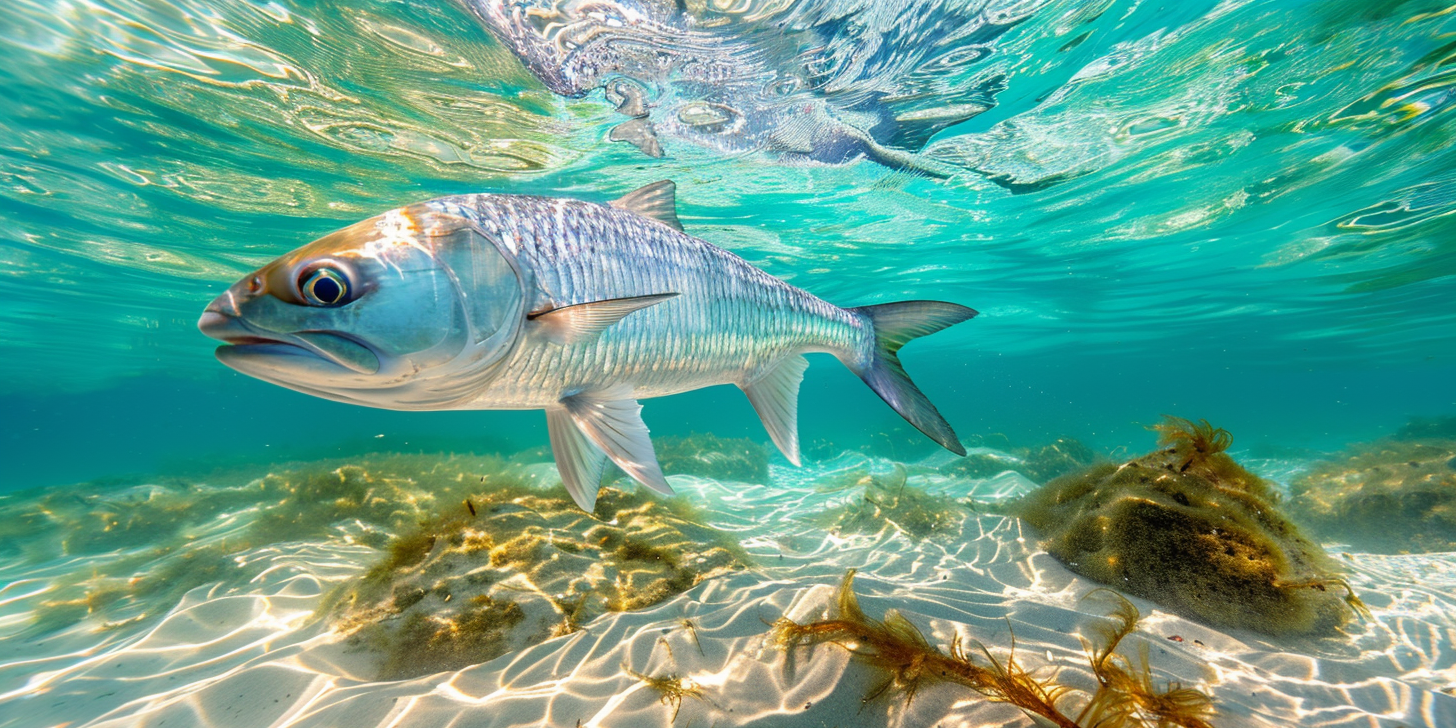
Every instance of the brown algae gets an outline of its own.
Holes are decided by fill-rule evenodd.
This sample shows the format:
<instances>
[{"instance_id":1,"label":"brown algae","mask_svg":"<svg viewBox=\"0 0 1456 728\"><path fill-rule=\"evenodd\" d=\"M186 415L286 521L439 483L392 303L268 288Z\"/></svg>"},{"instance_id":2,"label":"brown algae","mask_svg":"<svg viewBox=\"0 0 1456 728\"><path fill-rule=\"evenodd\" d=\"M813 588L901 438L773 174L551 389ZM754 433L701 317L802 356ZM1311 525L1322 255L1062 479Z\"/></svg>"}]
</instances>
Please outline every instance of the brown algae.
<instances>
[{"instance_id":1,"label":"brown algae","mask_svg":"<svg viewBox=\"0 0 1456 728\"><path fill-rule=\"evenodd\" d=\"M1035 675L1016 660L1014 634L1011 648L1002 659L978 642L968 651L957 636L945 650L932 646L919 629L895 609L887 609L882 621L868 617L860 607L853 589L854 570L848 571L838 589L833 618L802 624L783 617L773 624L772 639L783 650L828 642L841 646L869 665L889 673L889 679L863 699L867 704L893 688L909 703L924 684L947 683L966 687L993 701L1009 703L1060 728L1125 728L1158 727L1209 728L1213 710L1212 699L1203 692L1173 683L1160 691L1155 688L1144 648L1137 663L1116 651L1124 639L1136 629L1138 611L1122 597L1102 589L1097 592L1114 601L1113 622L1094 629L1094 639L1084 640L1091 669L1099 686L1089 696ZM1067 712L1080 702L1081 708Z\"/></svg>"},{"instance_id":2,"label":"brown algae","mask_svg":"<svg viewBox=\"0 0 1456 728\"><path fill-rule=\"evenodd\" d=\"M1091 448L1072 438L1060 438L1048 444L1034 448L1014 448L1005 436L992 436L967 440L968 445L991 448L998 452L974 452L943 465L938 469L945 475L980 479L987 478L1009 471L1019 473L1039 485L1056 477L1081 470L1102 459Z\"/></svg>"},{"instance_id":3,"label":"brown algae","mask_svg":"<svg viewBox=\"0 0 1456 728\"><path fill-rule=\"evenodd\" d=\"M674 708L669 723L675 723L685 698L693 698L701 701L706 699L701 688L675 674L671 674L655 677L646 675L624 668L625 672L659 694L659 703Z\"/></svg>"},{"instance_id":4,"label":"brown algae","mask_svg":"<svg viewBox=\"0 0 1456 728\"><path fill-rule=\"evenodd\" d=\"M664 474L690 475L718 480L762 484L769 484L769 451L764 445L745 438L726 438L704 433L693 433L685 437L667 436L654 439L654 450Z\"/></svg>"},{"instance_id":5,"label":"brown algae","mask_svg":"<svg viewBox=\"0 0 1456 728\"><path fill-rule=\"evenodd\" d=\"M1317 466L1291 483L1291 513L1320 537L1374 553L1424 553L1456 551L1456 438L1451 438L1434 422L1414 422L1404 427L1397 437L1357 446Z\"/></svg>"},{"instance_id":6,"label":"brown algae","mask_svg":"<svg viewBox=\"0 0 1456 728\"><path fill-rule=\"evenodd\" d=\"M1362 608L1323 551L1305 537L1278 511L1276 494L1266 482L1243 468L1224 452L1233 440L1226 430L1169 416L1158 428L1161 449L1120 465L1104 464L1054 480L1007 508L1043 535L1042 546L1074 572L1156 602L1180 614L1214 626L1242 628L1278 635L1331 634Z\"/></svg>"},{"instance_id":7,"label":"brown algae","mask_svg":"<svg viewBox=\"0 0 1456 728\"><path fill-rule=\"evenodd\" d=\"M858 487L864 488L861 496L815 517L816 524L834 533L878 534L888 530L898 531L914 541L955 531L966 516L966 511L951 498L931 494L908 484L908 473L903 465L896 463L892 472L884 475L872 475L866 471L855 470L837 474L817 488L822 492Z\"/></svg>"},{"instance_id":8,"label":"brown algae","mask_svg":"<svg viewBox=\"0 0 1456 728\"><path fill-rule=\"evenodd\" d=\"M443 503L457 503L470 492L484 488L521 489L525 482L500 459L384 454L339 461L298 464L251 480L225 473L213 475L211 483L173 478L147 485L92 483L63 490L9 495L0 522L0 535L14 535L25 543L21 555L36 562L85 554L93 564L91 569L58 578L47 599L39 604L29 633L42 634L91 620L99 629L166 614L189 589L216 583L238 589L267 565L246 555L250 552L277 543L334 537L378 547ZM33 534L55 534L50 538L36 538Z\"/></svg>"},{"instance_id":9,"label":"brown algae","mask_svg":"<svg viewBox=\"0 0 1456 728\"><path fill-rule=\"evenodd\" d=\"M447 514L426 520L394 540L384 558L366 573L336 590L321 609L350 643L376 655L380 678L394 679L465 667L550 638L576 632L595 617L609 611L632 611L655 605L717 575L745 568L746 558L727 536L686 517L695 515L685 506L611 488L601 490L595 516L581 512L563 491L501 488L469 496L477 516L453 504Z\"/></svg>"}]
</instances>

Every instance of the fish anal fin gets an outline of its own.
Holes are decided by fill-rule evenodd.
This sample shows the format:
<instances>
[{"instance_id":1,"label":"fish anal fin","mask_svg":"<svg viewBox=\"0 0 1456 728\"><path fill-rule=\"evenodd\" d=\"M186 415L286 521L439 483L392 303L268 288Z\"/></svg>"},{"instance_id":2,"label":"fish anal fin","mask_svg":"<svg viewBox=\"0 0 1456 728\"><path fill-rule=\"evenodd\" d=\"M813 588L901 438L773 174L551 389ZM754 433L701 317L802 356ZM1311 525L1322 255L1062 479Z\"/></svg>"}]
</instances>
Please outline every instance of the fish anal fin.
<instances>
[{"instance_id":1,"label":"fish anal fin","mask_svg":"<svg viewBox=\"0 0 1456 728\"><path fill-rule=\"evenodd\" d=\"M566 409L561 406L546 409L548 428L553 456L564 486L576 504L589 513L593 511L607 459L606 454L584 435Z\"/></svg>"},{"instance_id":2,"label":"fish anal fin","mask_svg":"<svg viewBox=\"0 0 1456 728\"><path fill-rule=\"evenodd\" d=\"M788 460L796 466L801 465L797 427L798 393L808 362L802 355L791 355L778 360L755 378L740 385L761 419L771 439Z\"/></svg>"},{"instance_id":3,"label":"fish anal fin","mask_svg":"<svg viewBox=\"0 0 1456 728\"><path fill-rule=\"evenodd\" d=\"M528 321L551 341L563 345L587 341L599 335L608 327L635 311L646 308L679 295L673 292L660 294L612 299L564 306L528 314Z\"/></svg>"},{"instance_id":4,"label":"fish anal fin","mask_svg":"<svg viewBox=\"0 0 1456 728\"><path fill-rule=\"evenodd\" d=\"M562 399L561 406L584 436L599 448L631 478L659 494L672 495L673 491L667 482L656 459L647 427L641 418L641 405L634 399L628 387L617 387L606 391L575 394Z\"/></svg>"},{"instance_id":5,"label":"fish anal fin","mask_svg":"<svg viewBox=\"0 0 1456 728\"><path fill-rule=\"evenodd\" d=\"M609 131L608 140L615 142L626 142L631 144L647 155L654 158L662 158L664 154L652 124L644 118L634 118L615 126Z\"/></svg>"},{"instance_id":6,"label":"fish anal fin","mask_svg":"<svg viewBox=\"0 0 1456 728\"><path fill-rule=\"evenodd\" d=\"M662 180L641 187L608 204L613 207L631 212L663 223L682 232L683 227L677 215L675 195L676 185L672 180Z\"/></svg>"}]
</instances>

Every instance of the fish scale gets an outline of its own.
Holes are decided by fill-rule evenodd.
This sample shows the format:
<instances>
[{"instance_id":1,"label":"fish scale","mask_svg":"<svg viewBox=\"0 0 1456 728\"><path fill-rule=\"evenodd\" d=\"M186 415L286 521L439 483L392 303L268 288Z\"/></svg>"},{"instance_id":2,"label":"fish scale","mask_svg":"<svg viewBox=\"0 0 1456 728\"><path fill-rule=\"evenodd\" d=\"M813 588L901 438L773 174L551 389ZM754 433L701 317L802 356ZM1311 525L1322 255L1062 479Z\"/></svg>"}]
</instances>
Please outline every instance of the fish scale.
<instances>
[{"instance_id":1,"label":"fish scale","mask_svg":"<svg viewBox=\"0 0 1456 728\"><path fill-rule=\"evenodd\" d=\"M743 382L745 373L793 352L818 351L856 357L873 344L868 324L850 313L759 271L742 259L661 224L612 207L585 202L520 196L479 195L453 201L504 229L521 231L519 253L557 306L662 293L678 293L680 297L629 316L589 343L565 347L545 342L523 345L505 367L516 381L498 384L489 392L492 402L538 408L556 403L562 392L579 391L625 381L633 382L639 397L664 396L713 385ZM664 349L673 355L649 360L643 354ZM592 240L568 232L590 227Z\"/></svg>"}]
</instances>

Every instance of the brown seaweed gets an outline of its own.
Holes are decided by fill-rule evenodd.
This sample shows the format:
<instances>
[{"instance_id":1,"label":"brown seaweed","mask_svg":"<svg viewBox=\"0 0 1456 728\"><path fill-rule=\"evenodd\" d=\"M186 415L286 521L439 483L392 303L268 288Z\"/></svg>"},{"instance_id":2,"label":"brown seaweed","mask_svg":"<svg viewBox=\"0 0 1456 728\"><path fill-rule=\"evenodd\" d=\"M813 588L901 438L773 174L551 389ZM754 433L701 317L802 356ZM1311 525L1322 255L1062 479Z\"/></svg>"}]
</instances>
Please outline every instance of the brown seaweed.
<instances>
[{"instance_id":1,"label":"brown seaweed","mask_svg":"<svg viewBox=\"0 0 1456 728\"><path fill-rule=\"evenodd\" d=\"M814 519L817 524L834 533L877 534L891 528L916 541L953 531L965 519L965 511L954 499L928 493L907 483L909 475L904 466L897 463L888 475L873 475L856 470L836 478L830 485L816 488L820 493L855 487L864 487L863 496L820 514Z\"/></svg>"},{"instance_id":2,"label":"brown seaweed","mask_svg":"<svg viewBox=\"0 0 1456 728\"><path fill-rule=\"evenodd\" d=\"M646 675L624 668L627 674L637 679L659 694L659 702L664 705L670 705L674 709L669 723L675 723L685 697L700 700L704 700L703 690L690 682L683 679L676 674L669 674L655 677Z\"/></svg>"},{"instance_id":3,"label":"brown seaweed","mask_svg":"<svg viewBox=\"0 0 1456 728\"><path fill-rule=\"evenodd\" d=\"M1155 687L1145 649L1137 663L1116 651L1124 639L1135 630L1139 615L1132 603L1105 589L1095 593L1115 599L1111 623L1094 629L1094 637L1084 643L1099 686L1072 718L1065 709L1077 691L1036 675L1017 661L1013 632L1011 647L1002 659L978 642L968 651L957 637L945 651L931 645L922 632L895 609L887 610L882 621L868 617L860 607L853 591L854 570L847 571L836 596L836 616L803 625L783 617L773 624L772 640L784 650L826 642L841 646L866 663L889 674L888 680L865 696L864 702L869 703L894 688L908 704L923 685L936 682L960 685L994 701L1008 703L1063 728L1132 728L1155 727L1209 728L1208 719L1213 715L1212 698L1203 692L1173 683L1160 690Z\"/></svg>"}]
</instances>

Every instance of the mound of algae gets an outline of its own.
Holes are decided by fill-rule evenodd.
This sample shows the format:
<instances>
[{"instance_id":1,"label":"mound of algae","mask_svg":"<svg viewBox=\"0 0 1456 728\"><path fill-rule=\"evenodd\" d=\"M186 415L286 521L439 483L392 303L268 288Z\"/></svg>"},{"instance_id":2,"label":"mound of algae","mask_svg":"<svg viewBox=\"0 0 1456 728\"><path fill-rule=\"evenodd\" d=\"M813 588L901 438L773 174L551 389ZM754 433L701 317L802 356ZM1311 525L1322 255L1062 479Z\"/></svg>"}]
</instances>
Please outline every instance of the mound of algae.
<instances>
[{"instance_id":1,"label":"mound of algae","mask_svg":"<svg viewBox=\"0 0 1456 728\"><path fill-rule=\"evenodd\" d=\"M698 522L698 515L678 501L660 501L642 493L603 488L593 514L582 513L560 488L549 491L499 486L467 497L458 507L425 520L393 540L385 557L365 574L337 589L320 609L349 644L372 657L379 679L398 679L463 668L582 628L588 621L608 611L630 611L650 607L717 575L747 567L747 558L726 535Z\"/></svg>"},{"instance_id":2,"label":"mound of algae","mask_svg":"<svg viewBox=\"0 0 1456 728\"><path fill-rule=\"evenodd\" d=\"M1044 548L1074 572L1160 604L1181 615L1219 627L1243 628L1275 635L1320 635L1333 633L1363 606L1336 573L1334 562L1276 510L1276 495L1267 483L1244 469L1224 452L1233 440L1227 431L1169 416L1158 429L1161 449L1120 465L1104 464L1054 480L1007 508L1042 534Z\"/></svg>"},{"instance_id":3,"label":"mound of algae","mask_svg":"<svg viewBox=\"0 0 1456 728\"><path fill-rule=\"evenodd\" d=\"M1142 645L1138 663L1117 651L1123 640L1135 631L1140 615L1132 604L1110 590L1098 589L1084 597L1112 603L1111 622L1092 627L1093 638L1083 640L1097 688L1089 695L1055 683L1055 673L1040 678L1018 662L1013 634L1011 651L1000 659L982 644L962 645L958 635L945 650L932 645L922 631L896 610L887 610L882 621L865 615L853 591L854 570L849 570L840 584L833 617L801 625L784 617L774 623L770 639L783 650L823 643L838 644L869 664L889 674L888 679L863 699L867 704L894 689L909 703L923 685L942 682L966 688L990 700L1008 703L1039 719L1039 723L1065 728L1210 728L1208 720L1214 713L1212 698L1199 690L1172 683L1159 691L1153 681L1146 644Z\"/></svg>"},{"instance_id":4,"label":"mound of algae","mask_svg":"<svg viewBox=\"0 0 1456 728\"><path fill-rule=\"evenodd\" d=\"M835 534L854 533L876 535L892 529L915 541L954 532L966 516L966 510L953 499L928 493L907 483L909 475L904 465L896 463L892 472L885 474L872 474L867 469L857 468L828 475L815 485L818 492L831 492L853 488L863 488L862 496L818 515L814 520L817 525Z\"/></svg>"},{"instance_id":5,"label":"mound of algae","mask_svg":"<svg viewBox=\"0 0 1456 728\"><path fill-rule=\"evenodd\" d=\"M1359 550L1377 553L1439 552L1456 551L1456 440L1446 433L1456 428L1456 417L1443 430L1440 421L1412 422L1397 437L1353 447L1343 454L1317 466L1291 483L1290 513L1322 538L1346 543Z\"/></svg>"},{"instance_id":6,"label":"mound of algae","mask_svg":"<svg viewBox=\"0 0 1456 728\"><path fill-rule=\"evenodd\" d=\"M1056 477L1081 470L1097 462L1100 458L1091 448L1072 438L1060 438L1048 444L1033 448L1014 448L1003 434L968 438L967 446L978 449L939 468L941 472L947 475L981 479L991 477L1007 471L1017 472L1036 483L1044 483Z\"/></svg>"},{"instance_id":7,"label":"mound of algae","mask_svg":"<svg viewBox=\"0 0 1456 728\"><path fill-rule=\"evenodd\" d=\"M89 621L96 628L107 629L166 614L189 589L216 583L240 588L267 565L264 560L247 554L277 543L337 539L378 548L388 545L393 537L446 508L463 508L462 499L478 491L523 489L528 482L521 470L496 457L378 454L342 460L290 464L261 476L221 473L195 478L172 477L148 484L95 482L0 497L0 553L35 564L73 558L86 565L56 579L35 612L28 633L37 636Z\"/></svg>"}]
</instances>

